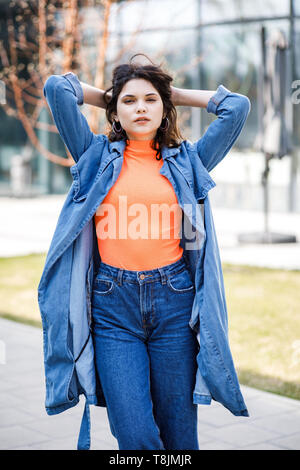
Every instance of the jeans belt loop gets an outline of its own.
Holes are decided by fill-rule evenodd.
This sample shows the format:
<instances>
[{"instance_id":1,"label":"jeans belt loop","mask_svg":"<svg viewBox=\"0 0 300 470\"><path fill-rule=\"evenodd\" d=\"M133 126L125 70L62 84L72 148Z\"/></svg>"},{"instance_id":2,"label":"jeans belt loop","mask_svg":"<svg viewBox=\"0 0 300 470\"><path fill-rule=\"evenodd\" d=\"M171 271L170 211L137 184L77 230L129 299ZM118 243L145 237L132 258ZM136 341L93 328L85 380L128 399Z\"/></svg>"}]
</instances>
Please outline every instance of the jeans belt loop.
<instances>
[{"instance_id":1,"label":"jeans belt loop","mask_svg":"<svg viewBox=\"0 0 300 470\"><path fill-rule=\"evenodd\" d=\"M167 277L163 269L164 268L158 268L159 271L161 276L161 281L163 285L167 283L166 282Z\"/></svg>"},{"instance_id":2,"label":"jeans belt loop","mask_svg":"<svg viewBox=\"0 0 300 470\"><path fill-rule=\"evenodd\" d=\"M118 274L118 276L117 281L119 286L122 286L122 278L124 270L123 269L119 269Z\"/></svg>"}]
</instances>

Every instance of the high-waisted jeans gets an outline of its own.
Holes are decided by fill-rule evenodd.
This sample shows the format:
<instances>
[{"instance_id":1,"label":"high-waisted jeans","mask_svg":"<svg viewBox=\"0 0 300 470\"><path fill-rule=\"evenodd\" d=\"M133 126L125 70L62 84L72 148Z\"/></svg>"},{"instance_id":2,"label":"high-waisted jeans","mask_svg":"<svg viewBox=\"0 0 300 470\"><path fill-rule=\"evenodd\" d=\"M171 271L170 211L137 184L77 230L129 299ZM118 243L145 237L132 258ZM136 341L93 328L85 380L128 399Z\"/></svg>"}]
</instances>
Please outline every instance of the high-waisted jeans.
<instances>
[{"instance_id":1,"label":"high-waisted jeans","mask_svg":"<svg viewBox=\"0 0 300 470\"><path fill-rule=\"evenodd\" d=\"M93 284L92 307L92 326L96 366L106 401L108 418L111 431L118 442L119 449L155 449L198 450L197 421L197 405L192 403L197 367L198 342L195 333L189 325L195 291L191 276L182 257L176 262L157 269L142 271L133 271L120 269L101 262Z\"/></svg>"}]
</instances>

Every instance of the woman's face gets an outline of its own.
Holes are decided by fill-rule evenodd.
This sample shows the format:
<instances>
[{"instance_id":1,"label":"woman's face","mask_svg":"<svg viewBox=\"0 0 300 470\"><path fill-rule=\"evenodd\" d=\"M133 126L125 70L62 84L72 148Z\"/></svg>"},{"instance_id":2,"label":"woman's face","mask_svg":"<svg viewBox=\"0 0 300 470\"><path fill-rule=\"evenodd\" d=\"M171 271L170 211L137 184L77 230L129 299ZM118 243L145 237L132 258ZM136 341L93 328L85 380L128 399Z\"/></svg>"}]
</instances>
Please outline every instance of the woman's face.
<instances>
[{"instance_id":1,"label":"woman's face","mask_svg":"<svg viewBox=\"0 0 300 470\"><path fill-rule=\"evenodd\" d=\"M151 82L144 79L139 78L129 80L124 86L118 97L117 104L117 113L115 116L115 120L120 122L122 128L126 131L127 135L130 140L150 140L154 139L158 128L161 124L163 116L163 102L158 92ZM146 119L141 121L142 117Z\"/></svg>"}]
</instances>

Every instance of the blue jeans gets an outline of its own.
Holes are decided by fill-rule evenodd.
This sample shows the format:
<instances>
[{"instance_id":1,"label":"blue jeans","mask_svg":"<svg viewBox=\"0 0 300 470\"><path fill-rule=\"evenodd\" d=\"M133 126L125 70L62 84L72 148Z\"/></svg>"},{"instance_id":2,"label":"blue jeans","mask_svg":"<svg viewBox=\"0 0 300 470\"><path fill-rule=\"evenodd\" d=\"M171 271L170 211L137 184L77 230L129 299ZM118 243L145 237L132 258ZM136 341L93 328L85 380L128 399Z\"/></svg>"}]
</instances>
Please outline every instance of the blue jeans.
<instances>
[{"instance_id":1,"label":"blue jeans","mask_svg":"<svg viewBox=\"0 0 300 470\"><path fill-rule=\"evenodd\" d=\"M142 271L133 271L120 269L101 262L93 284L92 307L92 326L95 355L96 369L100 379L106 401L109 424L112 433L118 441L119 449L155 449L198 450L197 421L197 405L193 404L193 396L197 367L198 342L195 333L189 325L195 290L190 274L183 258L176 262L157 269Z\"/></svg>"}]
</instances>

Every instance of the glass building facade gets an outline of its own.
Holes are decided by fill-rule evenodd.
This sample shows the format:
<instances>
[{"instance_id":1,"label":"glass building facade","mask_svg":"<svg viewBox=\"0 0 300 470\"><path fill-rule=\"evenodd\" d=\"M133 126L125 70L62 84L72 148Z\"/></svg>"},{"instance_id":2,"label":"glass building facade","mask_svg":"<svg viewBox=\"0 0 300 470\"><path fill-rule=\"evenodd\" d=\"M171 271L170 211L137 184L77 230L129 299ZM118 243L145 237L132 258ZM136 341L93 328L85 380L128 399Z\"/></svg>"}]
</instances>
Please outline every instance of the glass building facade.
<instances>
[{"instance_id":1,"label":"glass building facade","mask_svg":"<svg viewBox=\"0 0 300 470\"><path fill-rule=\"evenodd\" d=\"M169 0L133 0L113 2L110 13L108 45L105 69L105 86L109 87L113 67L138 52L143 52L158 63L163 62L174 78L174 86L183 88L206 89L214 90L221 83L231 90L248 96L252 106L246 125L234 148L236 152L255 153L255 139L259 131L259 108L262 98L260 79L263 58L261 43L262 27L267 38L275 27L284 32L289 42L287 58L288 85L300 78L300 50L295 46L300 40L300 0L203 0L187 0L180 2ZM20 121L6 114L0 105L0 195L11 195L11 168L14 155L22 154L24 146L28 143L28 137ZM30 194L66 193L71 183L69 167L52 163L34 149L30 164L31 173ZM300 211L298 201L300 194L295 187L296 175L299 169L300 104L294 104L288 101L288 126L291 131L296 152L282 159L288 161L288 180L284 191L286 203L282 206L283 210ZM101 6L92 1L82 1L80 10L82 39L81 46L89 64L90 76L94 76L93 66L96 55L95 31L100 32L102 12ZM180 128L185 139L197 140L215 117L200 109L179 107L178 111ZM38 139L53 153L67 157L64 145L56 133L47 133L42 128L37 131ZM2 36L5 30L6 1L0 0ZM44 107L39 118L41 122L53 122L48 110ZM79 65L75 71L83 82L91 83L90 77L82 72ZM103 109L99 121L99 134L105 127L105 114ZM81 109L88 119L91 107L84 104ZM63 10L57 9L57 24L62 21ZM290 95L296 90L290 88ZM58 65L56 73L61 73Z\"/></svg>"}]
</instances>

